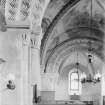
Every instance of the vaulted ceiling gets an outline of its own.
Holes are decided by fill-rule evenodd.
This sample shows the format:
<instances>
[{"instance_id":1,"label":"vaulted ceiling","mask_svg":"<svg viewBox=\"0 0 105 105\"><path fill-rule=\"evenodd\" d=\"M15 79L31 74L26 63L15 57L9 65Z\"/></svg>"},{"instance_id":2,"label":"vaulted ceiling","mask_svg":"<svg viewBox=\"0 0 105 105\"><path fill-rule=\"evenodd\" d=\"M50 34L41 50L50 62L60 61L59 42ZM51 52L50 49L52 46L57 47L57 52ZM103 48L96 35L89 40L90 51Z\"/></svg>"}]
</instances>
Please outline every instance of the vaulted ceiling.
<instances>
[{"instance_id":1,"label":"vaulted ceiling","mask_svg":"<svg viewBox=\"0 0 105 105\"><path fill-rule=\"evenodd\" d=\"M105 19L105 6L104 1L96 0L51 0L51 1L46 10L42 23L43 33L43 37L41 47L41 64L45 66L43 68L44 72L55 72L63 74L65 73L68 74L68 72L63 72L65 71L69 71L73 68L76 68L76 63L78 58L79 66L82 72L87 72L88 69L88 73L93 73L93 74L100 70L101 72L104 59L104 47ZM93 49L91 53L93 58L92 64L89 64L88 59L88 54L89 42L91 42L91 48L93 48ZM78 53L78 57L77 56Z\"/></svg>"},{"instance_id":2,"label":"vaulted ceiling","mask_svg":"<svg viewBox=\"0 0 105 105\"><path fill-rule=\"evenodd\" d=\"M46 10L42 20L42 31L43 37L42 39L40 52L41 62L42 68L43 66L42 72L56 72L60 74L61 76L65 74L65 77L71 69L76 68L76 63L78 60L79 64L79 68L82 72L91 73L93 74L97 72L102 70L102 66L104 61L104 43L105 23L105 0L50 0L50 2ZM6 20L3 24L7 26L9 28L19 27L29 29L29 20L28 15L29 17L30 1L32 0L1 0L1 5L5 15ZM91 41L91 47L93 50L91 51L92 59L92 63L89 64L88 59L88 53L89 55L88 49L90 45L89 41L90 43Z\"/></svg>"}]
</instances>

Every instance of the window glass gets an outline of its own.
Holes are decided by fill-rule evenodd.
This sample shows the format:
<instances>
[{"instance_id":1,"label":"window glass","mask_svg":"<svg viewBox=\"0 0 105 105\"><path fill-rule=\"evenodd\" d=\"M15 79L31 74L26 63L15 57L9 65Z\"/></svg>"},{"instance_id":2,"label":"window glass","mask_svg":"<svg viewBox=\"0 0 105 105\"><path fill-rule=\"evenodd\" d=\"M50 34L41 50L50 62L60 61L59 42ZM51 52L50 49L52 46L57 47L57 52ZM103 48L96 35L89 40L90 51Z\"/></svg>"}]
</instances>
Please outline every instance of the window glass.
<instances>
[{"instance_id":1,"label":"window glass","mask_svg":"<svg viewBox=\"0 0 105 105\"><path fill-rule=\"evenodd\" d=\"M78 73L74 72L72 74L71 72L70 79L70 89L76 91L74 90L79 90L79 77Z\"/></svg>"},{"instance_id":2,"label":"window glass","mask_svg":"<svg viewBox=\"0 0 105 105\"><path fill-rule=\"evenodd\" d=\"M81 93L82 85L80 81L79 80L79 73L74 71L72 72L70 72L69 75L69 95L75 95L73 94L80 95Z\"/></svg>"}]
</instances>

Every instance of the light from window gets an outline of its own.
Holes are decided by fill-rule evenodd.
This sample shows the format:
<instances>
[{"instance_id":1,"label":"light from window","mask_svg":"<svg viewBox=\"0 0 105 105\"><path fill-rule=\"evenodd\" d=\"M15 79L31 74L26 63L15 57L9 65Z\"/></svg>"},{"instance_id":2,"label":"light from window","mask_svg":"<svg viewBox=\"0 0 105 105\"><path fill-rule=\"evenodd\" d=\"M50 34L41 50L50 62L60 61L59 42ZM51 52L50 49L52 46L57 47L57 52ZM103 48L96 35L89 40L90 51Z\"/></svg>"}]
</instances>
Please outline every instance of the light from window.
<instances>
[{"instance_id":1,"label":"light from window","mask_svg":"<svg viewBox=\"0 0 105 105\"><path fill-rule=\"evenodd\" d=\"M72 74L71 72L70 79L70 90L71 90L75 91L76 89L76 91L79 90L79 77L78 73L74 72Z\"/></svg>"},{"instance_id":2,"label":"light from window","mask_svg":"<svg viewBox=\"0 0 105 105\"><path fill-rule=\"evenodd\" d=\"M73 94L77 95L80 95L81 91L81 82L79 80L79 73L74 71L72 72L70 72L69 75L69 95L75 95Z\"/></svg>"}]
</instances>

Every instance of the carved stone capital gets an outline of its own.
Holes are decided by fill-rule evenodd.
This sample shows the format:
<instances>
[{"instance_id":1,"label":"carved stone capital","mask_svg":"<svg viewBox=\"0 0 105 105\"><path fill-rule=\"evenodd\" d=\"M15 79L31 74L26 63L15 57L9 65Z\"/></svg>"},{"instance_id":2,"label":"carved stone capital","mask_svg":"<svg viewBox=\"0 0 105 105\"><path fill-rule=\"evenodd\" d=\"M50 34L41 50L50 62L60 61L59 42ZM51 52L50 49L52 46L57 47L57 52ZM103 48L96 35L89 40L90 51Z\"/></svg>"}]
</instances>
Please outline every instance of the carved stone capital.
<instances>
[{"instance_id":1,"label":"carved stone capital","mask_svg":"<svg viewBox=\"0 0 105 105\"><path fill-rule=\"evenodd\" d=\"M23 33L22 36L22 45L27 46L30 44L30 35L25 33Z\"/></svg>"},{"instance_id":2,"label":"carved stone capital","mask_svg":"<svg viewBox=\"0 0 105 105\"><path fill-rule=\"evenodd\" d=\"M42 36L42 30L41 26L37 26L33 28L35 29L33 30L31 30L31 34L30 38L31 48L36 48L40 49L41 42Z\"/></svg>"},{"instance_id":3,"label":"carved stone capital","mask_svg":"<svg viewBox=\"0 0 105 105\"><path fill-rule=\"evenodd\" d=\"M30 27L32 30L33 28L33 26L35 26L39 24L40 24L41 14L43 10L43 6L41 4L39 0L32 0L31 2L30 13L29 17L31 26Z\"/></svg>"},{"instance_id":4,"label":"carved stone capital","mask_svg":"<svg viewBox=\"0 0 105 105\"><path fill-rule=\"evenodd\" d=\"M31 48L40 49L41 41L42 38L41 35L37 36L33 35L31 35L30 42Z\"/></svg>"}]
</instances>

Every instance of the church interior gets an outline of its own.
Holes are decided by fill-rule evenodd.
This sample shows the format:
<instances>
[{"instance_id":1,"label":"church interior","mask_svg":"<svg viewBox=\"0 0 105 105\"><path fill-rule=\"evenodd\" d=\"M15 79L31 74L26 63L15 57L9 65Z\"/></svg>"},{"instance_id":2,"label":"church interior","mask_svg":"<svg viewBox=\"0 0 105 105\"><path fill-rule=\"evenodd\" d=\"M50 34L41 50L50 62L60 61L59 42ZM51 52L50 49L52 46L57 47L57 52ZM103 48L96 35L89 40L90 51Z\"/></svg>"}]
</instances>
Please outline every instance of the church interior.
<instances>
[{"instance_id":1,"label":"church interior","mask_svg":"<svg viewBox=\"0 0 105 105\"><path fill-rule=\"evenodd\" d=\"M0 105L105 105L105 55L104 51L105 21L105 0L0 0Z\"/></svg>"}]
</instances>

